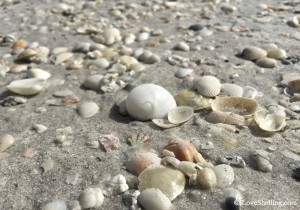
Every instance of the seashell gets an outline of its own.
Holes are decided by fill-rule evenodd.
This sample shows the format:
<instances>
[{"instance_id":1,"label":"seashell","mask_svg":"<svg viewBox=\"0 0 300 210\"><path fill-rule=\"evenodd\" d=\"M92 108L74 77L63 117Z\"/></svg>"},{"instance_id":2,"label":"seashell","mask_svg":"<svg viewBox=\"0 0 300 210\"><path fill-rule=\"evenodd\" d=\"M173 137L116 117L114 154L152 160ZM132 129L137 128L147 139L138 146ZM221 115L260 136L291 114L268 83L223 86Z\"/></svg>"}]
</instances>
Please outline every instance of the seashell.
<instances>
[{"instance_id":1,"label":"seashell","mask_svg":"<svg viewBox=\"0 0 300 210\"><path fill-rule=\"evenodd\" d=\"M140 42L141 41L145 41L149 39L150 37L150 33L148 32L141 32L141 34L140 32L136 38L136 40Z\"/></svg>"},{"instance_id":2,"label":"seashell","mask_svg":"<svg viewBox=\"0 0 300 210\"><path fill-rule=\"evenodd\" d=\"M212 168L215 173L217 180L217 186L220 187L228 187L233 183L234 179L234 171L232 167L226 164L221 164Z\"/></svg>"},{"instance_id":3,"label":"seashell","mask_svg":"<svg viewBox=\"0 0 300 210\"><path fill-rule=\"evenodd\" d=\"M107 45L111 45L118 41L121 41L122 37L121 38L120 32L117 28L111 27L106 29L105 29L103 33L104 40L104 44Z\"/></svg>"},{"instance_id":4,"label":"seashell","mask_svg":"<svg viewBox=\"0 0 300 210\"><path fill-rule=\"evenodd\" d=\"M160 165L161 159L156 154L149 152L139 152L130 157L128 161L126 162L125 166L128 171L138 176L141 172L150 166L156 165Z\"/></svg>"},{"instance_id":5,"label":"seashell","mask_svg":"<svg viewBox=\"0 0 300 210\"><path fill-rule=\"evenodd\" d=\"M209 189L217 185L217 179L214 171L210 168L204 168L198 172L196 180L197 184L203 189Z\"/></svg>"},{"instance_id":6,"label":"seashell","mask_svg":"<svg viewBox=\"0 0 300 210\"><path fill-rule=\"evenodd\" d=\"M213 111L208 115L207 116L206 120L209 122L214 124L221 123L232 125L238 125L240 126L245 124L245 121L244 117L239 115L226 112L214 111Z\"/></svg>"},{"instance_id":7,"label":"seashell","mask_svg":"<svg viewBox=\"0 0 300 210\"><path fill-rule=\"evenodd\" d=\"M134 43L134 42L136 38L136 36L132 33L128 33L124 35L122 39L123 39L123 43L126 45L128 45Z\"/></svg>"},{"instance_id":8,"label":"seashell","mask_svg":"<svg viewBox=\"0 0 300 210\"><path fill-rule=\"evenodd\" d=\"M94 102L83 102L82 104L78 105L77 110L78 114L83 118L89 118L95 115L99 110L99 106Z\"/></svg>"},{"instance_id":9,"label":"seashell","mask_svg":"<svg viewBox=\"0 0 300 210\"><path fill-rule=\"evenodd\" d=\"M264 68L273 68L277 66L277 63L275 59L266 57L262 57L264 58L258 58L260 59L256 60L256 64L261 67Z\"/></svg>"},{"instance_id":10,"label":"seashell","mask_svg":"<svg viewBox=\"0 0 300 210\"><path fill-rule=\"evenodd\" d=\"M204 163L205 161L203 157L201 155L196 149L193 144L185 140L177 139L173 140L171 140L165 148L165 149L170 151L174 153L175 157L181 161L199 162Z\"/></svg>"},{"instance_id":11,"label":"seashell","mask_svg":"<svg viewBox=\"0 0 300 210\"><path fill-rule=\"evenodd\" d=\"M54 65L58 65L68 60L73 57L73 53L65 52L63 53L61 53L56 56L55 60Z\"/></svg>"},{"instance_id":12,"label":"seashell","mask_svg":"<svg viewBox=\"0 0 300 210\"><path fill-rule=\"evenodd\" d=\"M47 58L49 56L50 52L49 48L48 48L44 46L37 46L39 47L33 49L36 51L36 52L38 56L38 57Z\"/></svg>"},{"instance_id":13,"label":"seashell","mask_svg":"<svg viewBox=\"0 0 300 210\"><path fill-rule=\"evenodd\" d=\"M242 97L243 93L243 88L241 86L234 84L227 83L223 83L221 87L221 91L222 95L233 96Z\"/></svg>"},{"instance_id":14,"label":"seashell","mask_svg":"<svg viewBox=\"0 0 300 210\"><path fill-rule=\"evenodd\" d=\"M293 80L292 80L288 82L288 88L294 93L300 93L300 79L295 79Z\"/></svg>"},{"instance_id":15,"label":"seashell","mask_svg":"<svg viewBox=\"0 0 300 210\"><path fill-rule=\"evenodd\" d=\"M27 77L30 78L39 78L45 80L49 79L51 76L51 74L44 70L37 68L30 68L27 72Z\"/></svg>"},{"instance_id":16,"label":"seashell","mask_svg":"<svg viewBox=\"0 0 300 210\"><path fill-rule=\"evenodd\" d=\"M141 193L138 197L138 201L145 210L155 210L153 209L160 210L168 210L170 209L172 204L168 197L165 196L159 189L155 188L148 188L141 192Z\"/></svg>"},{"instance_id":17,"label":"seashell","mask_svg":"<svg viewBox=\"0 0 300 210\"><path fill-rule=\"evenodd\" d=\"M91 43L87 42L79 42L75 43L75 44L72 50L73 52L77 52L86 53L90 51L90 49Z\"/></svg>"},{"instance_id":18,"label":"seashell","mask_svg":"<svg viewBox=\"0 0 300 210\"><path fill-rule=\"evenodd\" d=\"M65 53L69 51L69 49L65 47L57 47L53 49L51 53L52 55L56 55L56 56L60 54Z\"/></svg>"},{"instance_id":19,"label":"seashell","mask_svg":"<svg viewBox=\"0 0 300 210\"><path fill-rule=\"evenodd\" d=\"M10 83L7 87L9 90L15 93L22 95L34 95L38 93L43 89L45 84L45 80L38 78L29 78L31 79L26 79L16 80Z\"/></svg>"},{"instance_id":20,"label":"seashell","mask_svg":"<svg viewBox=\"0 0 300 210\"><path fill-rule=\"evenodd\" d=\"M143 64L139 63L134 63L136 64L132 64L130 67L130 70L137 72L139 72L145 70L146 68Z\"/></svg>"},{"instance_id":21,"label":"seashell","mask_svg":"<svg viewBox=\"0 0 300 210\"><path fill-rule=\"evenodd\" d=\"M67 210L67 206L65 202L66 201L60 200L54 200L56 201L51 201L53 202L49 203L41 208L41 210Z\"/></svg>"},{"instance_id":22,"label":"seashell","mask_svg":"<svg viewBox=\"0 0 300 210\"><path fill-rule=\"evenodd\" d=\"M294 16L292 20L287 22L290 26L295 27L300 27L300 16Z\"/></svg>"},{"instance_id":23,"label":"seashell","mask_svg":"<svg viewBox=\"0 0 300 210\"><path fill-rule=\"evenodd\" d=\"M249 86L245 86L244 88L243 97L254 99L255 98L259 95L258 91L254 88Z\"/></svg>"},{"instance_id":24,"label":"seashell","mask_svg":"<svg viewBox=\"0 0 300 210\"><path fill-rule=\"evenodd\" d=\"M167 150L165 150L161 153L164 153L161 155L165 157L161 160L162 165L163 164L166 165L170 164L171 165L175 168L178 169L179 166L182 161L179 160L173 156L167 156L169 155L165 153L168 152L170 152L172 155L175 154ZM191 163L195 165L194 163L190 162L188 163ZM189 161L185 161L183 162L187 162Z\"/></svg>"},{"instance_id":25,"label":"seashell","mask_svg":"<svg viewBox=\"0 0 300 210\"><path fill-rule=\"evenodd\" d=\"M175 74L176 77L179 78L183 78L192 73L193 73L194 70L189 68L182 68L178 70Z\"/></svg>"},{"instance_id":26,"label":"seashell","mask_svg":"<svg viewBox=\"0 0 300 210\"><path fill-rule=\"evenodd\" d=\"M187 161L182 161L180 162L179 163L177 169L179 170L189 177L190 177L194 174L197 173L197 169L196 171L197 165L195 163Z\"/></svg>"},{"instance_id":27,"label":"seashell","mask_svg":"<svg viewBox=\"0 0 300 210\"><path fill-rule=\"evenodd\" d=\"M168 121L170 120L164 119L152 119L152 122L156 125L160 127L165 129L172 128L178 126L178 124L174 124L170 122Z\"/></svg>"},{"instance_id":28,"label":"seashell","mask_svg":"<svg viewBox=\"0 0 300 210\"><path fill-rule=\"evenodd\" d=\"M119 59L120 64L124 65L129 69L130 69L132 65L138 63L138 60L135 58L130 56L124 55L125 56L121 56Z\"/></svg>"},{"instance_id":29,"label":"seashell","mask_svg":"<svg viewBox=\"0 0 300 210\"><path fill-rule=\"evenodd\" d=\"M175 97L176 102L178 106L187 106L191 107L195 110L205 109L206 108L210 107L211 103L214 100L210 98L205 98L201 96L190 90L186 89L178 93Z\"/></svg>"},{"instance_id":30,"label":"seashell","mask_svg":"<svg viewBox=\"0 0 300 210\"><path fill-rule=\"evenodd\" d=\"M220 92L221 88L221 84L219 80L216 77L212 76L203 76L195 80L195 87L200 95L204 96L205 97L213 97L217 96Z\"/></svg>"},{"instance_id":31,"label":"seashell","mask_svg":"<svg viewBox=\"0 0 300 210\"><path fill-rule=\"evenodd\" d=\"M95 75L89 75L86 79L83 85L84 85L85 88L97 91L100 90L100 84L101 80L105 77L103 75L99 75L97 74Z\"/></svg>"},{"instance_id":32,"label":"seashell","mask_svg":"<svg viewBox=\"0 0 300 210\"><path fill-rule=\"evenodd\" d=\"M157 119L166 118L168 111L176 107L176 103L173 97L167 90L160 86L153 84L144 84L134 88L129 94L126 101L126 107L128 112L130 116L138 120L142 120Z\"/></svg>"},{"instance_id":33,"label":"seashell","mask_svg":"<svg viewBox=\"0 0 300 210\"><path fill-rule=\"evenodd\" d=\"M214 100L211 105L213 111L229 112L235 114L241 115L245 115L245 116L254 114L258 107L258 103L254 100L248 98L242 97L235 97L231 96L229 97L219 97Z\"/></svg>"},{"instance_id":34,"label":"seashell","mask_svg":"<svg viewBox=\"0 0 300 210\"><path fill-rule=\"evenodd\" d=\"M15 64L11 65L9 72L12 73L17 73L25 71L27 71L28 67L29 66L25 65L24 65Z\"/></svg>"},{"instance_id":35,"label":"seashell","mask_svg":"<svg viewBox=\"0 0 300 210\"><path fill-rule=\"evenodd\" d=\"M14 50L20 48L25 48L28 44L28 42L24 40L18 40L12 45L12 49Z\"/></svg>"},{"instance_id":36,"label":"seashell","mask_svg":"<svg viewBox=\"0 0 300 210\"><path fill-rule=\"evenodd\" d=\"M111 178L109 178L103 182L101 183L102 189L103 194L106 196L116 195L124 192L128 190L129 188L129 187L126 183L126 179L123 175L119 174Z\"/></svg>"},{"instance_id":37,"label":"seashell","mask_svg":"<svg viewBox=\"0 0 300 210\"><path fill-rule=\"evenodd\" d=\"M29 49L26 49L21 53L17 56L16 60L21 61L30 61L35 57L37 56L37 52L35 50L31 49L27 48Z\"/></svg>"},{"instance_id":38,"label":"seashell","mask_svg":"<svg viewBox=\"0 0 300 210\"><path fill-rule=\"evenodd\" d=\"M189 51L190 49L189 45L187 43L180 41L182 42L180 42L174 46L174 50L185 51Z\"/></svg>"},{"instance_id":39,"label":"seashell","mask_svg":"<svg viewBox=\"0 0 300 210\"><path fill-rule=\"evenodd\" d=\"M41 124L35 124L33 127L33 128L37 133L41 133L45 132L48 128L45 126Z\"/></svg>"},{"instance_id":40,"label":"seashell","mask_svg":"<svg viewBox=\"0 0 300 210\"><path fill-rule=\"evenodd\" d=\"M247 60L256 60L260 58L265 57L267 56L267 52L264 50L258 47L253 46L249 46L251 47L248 47L244 49L243 50L241 54L241 57Z\"/></svg>"},{"instance_id":41,"label":"seashell","mask_svg":"<svg viewBox=\"0 0 300 210\"><path fill-rule=\"evenodd\" d=\"M254 113L254 119L257 124L262 130L270 132L274 132L278 131L282 129L286 126L285 117L285 116L274 114L270 114L265 110L261 110Z\"/></svg>"},{"instance_id":42,"label":"seashell","mask_svg":"<svg viewBox=\"0 0 300 210\"><path fill-rule=\"evenodd\" d=\"M12 145L13 145L14 141L14 137L8 134L3 135L0 139L0 153L5 151L6 150Z\"/></svg>"},{"instance_id":43,"label":"seashell","mask_svg":"<svg viewBox=\"0 0 300 210\"><path fill-rule=\"evenodd\" d=\"M194 113L194 109L192 107L186 106L179 106L172 109L168 112L168 118L169 122L170 122L174 124L180 124L185 122L192 118Z\"/></svg>"},{"instance_id":44,"label":"seashell","mask_svg":"<svg viewBox=\"0 0 300 210\"><path fill-rule=\"evenodd\" d=\"M268 52L272 50L278 49L278 46L277 45L273 43L268 43L270 44L266 44L262 46L261 47L261 48Z\"/></svg>"},{"instance_id":45,"label":"seashell","mask_svg":"<svg viewBox=\"0 0 300 210\"><path fill-rule=\"evenodd\" d=\"M259 156L256 159L256 163L259 170L264 172L268 172L272 171L273 167L273 166L266 158Z\"/></svg>"},{"instance_id":46,"label":"seashell","mask_svg":"<svg viewBox=\"0 0 300 210\"><path fill-rule=\"evenodd\" d=\"M94 208L99 208L102 204L104 200L104 197L102 192L100 188L88 188L81 192L79 199L80 205L83 210L85 209Z\"/></svg>"},{"instance_id":47,"label":"seashell","mask_svg":"<svg viewBox=\"0 0 300 210\"><path fill-rule=\"evenodd\" d=\"M272 49L267 51L267 57L275 59L280 60L286 57L287 54L285 50L277 48L278 49Z\"/></svg>"},{"instance_id":48,"label":"seashell","mask_svg":"<svg viewBox=\"0 0 300 210\"><path fill-rule=\"evenodd\" d=\"M156 188L160 190L170 201L174 200L179 194L181 194L184 189L185 185L185 177L183 173L181 171L160 165L159 166L155 166L148 168L141 173L138 177L139 182L138 189L141 191L145 190L149 188Z\"/></svg>"}]
</instances>

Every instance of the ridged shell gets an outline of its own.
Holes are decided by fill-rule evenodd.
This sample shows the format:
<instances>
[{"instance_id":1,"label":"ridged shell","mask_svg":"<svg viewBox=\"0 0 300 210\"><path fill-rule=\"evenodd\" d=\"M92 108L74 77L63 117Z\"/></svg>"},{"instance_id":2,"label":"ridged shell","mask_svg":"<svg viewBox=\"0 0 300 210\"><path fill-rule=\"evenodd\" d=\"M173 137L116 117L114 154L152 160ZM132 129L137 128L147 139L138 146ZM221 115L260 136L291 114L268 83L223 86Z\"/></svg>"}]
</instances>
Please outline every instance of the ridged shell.
<instances>
[{"instance_id":1,"label":"ridged shell","mask_svg":"<svg viewBox=\"0 0 300 210\"><path fill-rule=\"evenodd\" d=\"M241 54L241 57L247 60L256 60L260 58L265 57L267 56L267 52L264 50L258 47L253 46L249 46L251 47L248 47L244 49L243 50Z\"/></svg>"},{"instance_id":2,"label":"ridged shell","mask_svg":"<svg viewBox=\"0 0 300 210\"><path fill-rule=\"evenodd\" d=\"M265 57L258 59L256 62L257 65L263 68L273 68L277 66L277 63L275 59L266 57Z\"/></svg>"},{"instance_id":3,"label":"ridged shell","mask_svg":"<svg viewBox=\"0 0 300 210\"><path fill-rule=\"evenodd\" d=\"M254 113L254 119L257 124L262 130L270 132L274 132L278 131L282 129L286 126L285 117L281 115L271 114L270 114L265 110L260 110Z\"/></svg>"},{"instance_id":4,"label":"ridged shell","mask_svg":"<svg viewBox=\"0 0 300 210\"><path fill-rule=\"evenodd\" d=\"M186 106L179 106L172 109L168 112L168 119L171 123L175 124L179 124L183 123L187 121L193 117L194 109L192 107Z\"/></svg>"},{"instance_id":5,"label":"ridged shell","mask_svg":"<svg viewBox=\"0 0 300 210\"><path fill-rule=\"evenodd\" d=\"M240 97L218 97L212 102L211 106L214 111L230 112L234 114L243 115L252 115L256 111L258 107L258 103L254 100L248 98Z\"/></svg>"},{"instance_id":6,"label":"ridged shell","mask_svg":"<svg viewBox=\"0 0 300 210\"><path fill-rule=\"evenodd\" d=\"M195 87L199 93L201 95L205 97L213 97L217 96L220 92L221 88L221 84L219 80L216 77L212 76L203 76L195 80Z\"/></svg>"},{"instance_id":7,"label":"ridged shell","mask_svg":"<svg viewBox=\"0 0 300 210\"><path fill-rule=\"evenodd\" d=\"M243 93L243 88L240 86L235 84L227 83L223 83L221 89L221 93L228 96L235 96L242 97Z\"/></svg>"},{"instance_id":8,"label":"ridged shell","mask_svg":"<svg viewBox=\"0 0 300 210\"><path fill-rule=\"evenodd\" d=\"M22 95L33 95L38 93L43 89L45 84L45 80L38 78L32 78L28 79L16 80L10 83L7 87L9 90L15 93Z\"/></svg>"},{"instance_id":9,"label":"ridged shell","mask_svg":"<svg viewBox=\"0 0 300 210\"><path fill-rule=\"evenodd\" d=\"M176 103L173 97L167 90L160 86L153 84L144 84L139 86L138 86L131 91L128 96L126 102L126 107L128 112L130 116L138 120L161 119L167 117L167 113L172 109L176 107Z\"/></svg>"},{"instance_id":10,"label":"ridged shell","mask_svg":"<svg viewBox=\"0 0 300 210\"><path fill-rule=\"evenodd\" d=\"M212 103L213 99L209 98L202 97L202 96L195 93L194 91L186 89L178 93L175 97L176 102L178 106L187 106L191 107L195 110L198 110L207 108L211 106L211 101Z\"/></svg>"}]
</instances>

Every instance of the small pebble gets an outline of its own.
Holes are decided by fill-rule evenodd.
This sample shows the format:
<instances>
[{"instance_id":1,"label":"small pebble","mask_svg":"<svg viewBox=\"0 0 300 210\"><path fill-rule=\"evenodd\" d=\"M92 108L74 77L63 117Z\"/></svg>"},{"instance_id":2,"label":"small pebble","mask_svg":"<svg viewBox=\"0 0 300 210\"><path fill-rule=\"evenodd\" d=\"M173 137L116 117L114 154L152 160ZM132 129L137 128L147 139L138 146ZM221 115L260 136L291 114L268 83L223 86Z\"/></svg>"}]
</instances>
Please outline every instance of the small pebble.
<instances>
[{"instance_id":1,"label":"small pebble","mask_svg":"<svg viewBox=\"0 0 300 210\"><path fill-rule=\"evenodd\" d=\"M223 164L226 164L238 167L245 167L246 165L246 164L244 160L241 156L224 156L226 157L221 157L219 158L219 162Z\"/></svg>"},{"instance_id":2,"label":"small pebble","mask_svg":"<svg viewBox=\"0 0 300 210\"><path fill-rule=\"evenodd\" d=\"M78 114L83 118L89 118L94 116L99 110L99 106L94 102L84 102L78 106L77 109Z\"/></svg>"},{"instance_id":3,"label":"small pebble","mask_svg":"<svg viewBox=\"0 0 300 210\"><path fill-rule=\"evenodd\" d=\"M267 57L275 59L280 60L286 57L287 54L285 50L277 48L278 49L272 49L267 51Z\"/></svg>"},{"instance_id":4,"label":"small pebble","mask_svg":"<svg viewBox=\"0 0 300 210\"><path fill-rule=\"evenodd\" d=\"M260 58L265 57L267 56L267 52L264 50L260 48L253 46L249 47L248 47L243 50L241 54L241 57L247 60L256 60Z\"/></svg>"},{"instance_id":5,"label":"small pebble","mask_svg":"<svg viewBox=\"0 0 300 210\"><path fill-rule=\"evenodd\" d=\"M74 93L72 91L68 90L62 90L54 92L53 96L61 98L72 95L74 95Z\"/></svg>"},{"instance_id":6,"label":"small pebble","mask_svg":"<svg viewBox=\"0 0 300 210\"><path fill-rule=\"evenodd\" d=\"M203 29L204 27L200 24L192 24L194 25L190 25L188 29L194 31L198 31Z\"/></svg>"},{"instance_id":7,"label":"small pebble","mask_svg":"<svg viewBox=\"0 0 300 210\"><path fill-rule=\"evenodd\" d=\"M256 159L257 166L259 170L264 172L268 172L272 171L273 167L273 165L266 159L262 157L258 156Z\"/></svg>"},{"instance_id":8,"label":"small pebble","mask_svg":"<svg viewBox=\"0 0 300 210\"><path fill-rule=\"evenodd\" d=\"M187 43L183 42L180 42L174 46L175 51L176 50L183 51L189 51L190 49L189 45Z\"/></svg>"}]
</instances>

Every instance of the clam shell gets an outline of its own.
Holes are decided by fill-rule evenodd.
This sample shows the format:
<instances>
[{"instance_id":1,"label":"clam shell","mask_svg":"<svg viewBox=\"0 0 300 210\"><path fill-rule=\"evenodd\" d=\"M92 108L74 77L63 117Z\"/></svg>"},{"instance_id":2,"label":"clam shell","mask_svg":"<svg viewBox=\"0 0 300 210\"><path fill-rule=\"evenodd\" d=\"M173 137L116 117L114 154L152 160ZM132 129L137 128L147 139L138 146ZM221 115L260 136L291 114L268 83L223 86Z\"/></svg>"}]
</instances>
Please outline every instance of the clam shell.
<instances>
[{"instance_id":1,"label":"clam shell","mask_svg":"<svg viewBox=\"0 0 300 210\"><path fill-rule=\"evenodd\" d=\"M197 175L197 184L200 185L201 188L205 189L209 189L217 185L217 179L214 171L210 168L203 168L202 171L201 169Z\"/></svg>"},{"instance_id":2,"label":"clam shell","mask_svg":"<svg viewBox=\"0 0 300 210\"><path fill-rule=\"evenodd\" d=\"M166 119L152 119L152 122L156 125L160 127L165 129L172 128L178 126L178 124L175 124L171 123Z\"/></svg>"},{"instance_id":3,"label":"clam shell","mask_svg":"<svg viewBox=\"0 0 300 210\"><path fill-rule=\"evenodd\" d=\"M262 57L264 58L259 58L256 62L257 65L263 68L273 68L277 66L277 63L275 59L266 57Z\"/></svg>"},{"instance_id":4,"label":"clam shell","mask_svg":"<svg viewBox=\"0 0 300 210\"><path fill-rule=\"evenodd\" d=\"M235 96L242 97L243 93L243 88L241 86L234 84L227 83L223 83L221 87L221 93L228 96Z\"/></svg>"},{"instance_id":5,"label":"clam shell","mask_svg":"<svg viewBox=\"0 0 300 210\"><path fill-rule=\"evenodd\" d=\"M176 77L179 78L183 78L187 76L187 75L192 73L194 70L190 68L182 68L178 70L175 74Z\"/></svg>"},{"instance_id":6,"label":"clam shell","mask_svg":"<svg viewBox=\"0 0 300 210\"><path fill-rule=\"evenodd\" d=\"M138 178L139 182L138 189L141 191L145 190L149 188L156 188L160 190L164 195L170 199L170 201L174 200L179 194L181 194L184 189L185 185L185 177L183 173L181 171L160 165L161 166L155 166L148 168L141 173Z\"/></svg>"},{"instance_id":7,"label":"clam shell","mask_svg":"<svg viewBox=\"0 0 300 210\"><path fill-rule=\"evenodd\" d=\"M211 105L213 111L214 110L215 111L230 112L234 114L243 115L252 115L256 111L258 107L258 103L254 100L248 98L240 97L236 97L230 96L232 97L219 97L214 100Z\"/></svg>"},{"instance_id":8,"label":"clam shell","mask_svg":"<svg viewBox=\"0 0 300 210\"><path fill-rule=\"evenodd\" d=\"M192 107L186 106L179 106L172 109L168 112L168 118L169 122L170 122L174 124L180 124L185 122L192 118L194 113L194 109Z\"/></svg>"},{"instance_id":9,"label":"clam shell","mask_svg":"<svg viewBox=\"0 0 300 210\"><path fill-rule=\"evenodd\" d=\"M65 52L63 53L61 53L57 55L55 60L54 65L58 65L68 60L73 57L73 53Z\"/></svg>"},{"instance_id":10,"label":"clam shell","mask_svg":"<svg viewBox=\"0 0 300 210\"><path fill-rule=\"evenodd\" d=\"M32 68L28 70L27 73L27 77L30 78L39 78L45 80L49 79L51 76L51 74L44 70L37 68Z\"/></svg>"},{"instance_id":11,"label":"clam shell","mask_svg":"<svg viewBox=\"0 0 300 210\"><path fill-rule=\"evenodd\" d=\"M267 57L280 60L281 59L285 58L287 54L285 50L278 48L279 49L274 49L268 50L267 55Z\"/></svg>"},{"instance_id":12,"label":"clam shell","mask_svg":"<svg viewBox=\"0 0 300 210\"><path fill-rule=\"evenodd\" d=\"M251 47L248 47L244 49L243 50L241 54L241 57L247 60L256 60L260 58L265 57L267 56L267 52L264 50L258 47L253 46L249 46Z\"/></svg>"},{"instance_id":13,"label":"clam shell","mask_svg":"<svg viewBox=\"0 0 300 210\"><path fill-rule=\"evenodd\" d=\"M300 93L300 79L294 79L296 80L292 80L288 82L288 88L294 93Z\"/></svg>"},{"instance_id":14,"label":"clam shell","mask_svg":"<svg viewBox=\"0 0 300 210\"><path fill-rule=\"evenodd\" d=\"M99 110L99 106L94 102L85 102L81 104L77 107L77 111L79 115L83 118L89 118L95 115Z\"/></svg>"},{"instance_id":15,"label":"clam shell","mask_svg":"<svg viewBox=\"0 0 300 210\"><path fill-rule=\"evenodd\" d=\"M15 93L22 95L34 95L38 93L43 89L45 84L45 80L38 78L32 78L28 79L16 80L10 83L7 87L9 90Z\"/></svg>"},{"instance_id":16,"label":"clam shell","mask_svg":"<svg viewBox=\"0 0 300 210\"><path fill-rule=\"evenodd\" d=\"M171 202L168 197L165 196L159 189L155 188L149 188L145 190L141 192L141 193L138 197L138 202L142 205L145 210L155 210L153 209L160 210L166 210L170 209L171 205Z\"/></svg>"},{"instance_id":17,"label":"clam shell","mask_svg":"<svg viewBox=\"0 0 300 210\"><path fill-rule=\"evenodd\" d=\"M271 114L270 114L265 110L260 110L254 113L254 119L257 124L262 130L270 132L274 132L278 131L282 129L286 126L285 117L281 115Z\"/></svg>"},{"instance_id":18,"label":"clam shell","mask_svg":"<svg viewBox=\"0 0 300 210\"><path fill-rule=\"evenodd\" d=\"M216 77L212 76L204 76L195 80L195 87L200 95L204 96L205 97L213 97L217 96L220 92L221 88L221 84L219 80Z\"/></svg>"},{"instance_id":19,"label":"clam shell","mask_svg":"<svg viewBox=\"0 0 300 210\"><path fill-rule=\"evenodd\" d=\"M23 60L25 61L30 60L30 58L37 56L37 52L35 50L28 48L29 49L25 49L22 53L19 54L16 60L20 60L19 61Z\"/></svg>"},{"instance_id":20,"label":"clam shell","mask_svg":"<svg viewBox=\"0 0 300 210\"><path fill-rule=\"evenodd\" d=\"M8 134L3 135L0 139L0 153L5 151L6 150L12 145L13 145L14 141L14 137Z\"/></svg>"},{"instance_id":21,"label":"clam shell","mask_svg":"<svg viewBox=\"0 0 300 210\"><path fill-rule=\"evenodd\" d=\"M175 97L176 102L178 106L187 106L191 107L195 110L198 110L207 108L211 106L211 102L214 100L210 98L205 98L201 96L190 90L186 89L178 93Z\"/></svg>"},{"instance_id":22,"label":"clam shell","mask_svg":"<svg viewBox=\"0 0 300 210\"><path fill-rule=\"evenodd\" d=\"M131 91L128 96L126 102L126 107L128 112L130 116L138 120L142 120L159 119L166 118L168 111L176 107L176 103L173 97L167 90L160 86L153 84L144 84L139 86L138 86Z\"/></svg>"}]
</instances>

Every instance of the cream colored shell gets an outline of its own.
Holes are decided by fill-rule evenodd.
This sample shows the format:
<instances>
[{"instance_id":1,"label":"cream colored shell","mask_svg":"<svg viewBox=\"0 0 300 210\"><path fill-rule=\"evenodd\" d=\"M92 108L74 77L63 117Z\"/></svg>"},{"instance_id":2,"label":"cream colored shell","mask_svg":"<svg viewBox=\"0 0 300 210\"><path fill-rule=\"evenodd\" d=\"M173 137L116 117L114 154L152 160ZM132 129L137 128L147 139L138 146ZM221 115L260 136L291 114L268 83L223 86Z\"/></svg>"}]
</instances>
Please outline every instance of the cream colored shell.
<instances>
[{"instance_id":1,"label":"cream colored shell","mask_svg":"<svg viewBox=\"0 0 300 210\"><path fill-rule=\"evenodd\" d=\"M212 76L203 76L195 80L195 87L200 95L204 96L205 97L213 97L217 96L220 92L221 88L221 84L219 80L216 77Z\"/></svg>"},{"instance_id":2,"label":"cream colored shell","mask_svg":"<svg viewBox=\"0 0 300 210\"><path fill-rule=\"evenodd\" d=\"M285 116L274 114L270 114L265 110L260 110L254 113L254 119L257 124L262 130L270 132L274 132L278 131L282 129L286 126L285 117Z\"/></svg>"},{"instance_id":3,"label":"cream colored shell","mask_svg":"<svg viewBox=\"0 0 300 210\"><path fill-rule=\"evenodd\" d=\"M26 79L16 80L10 83L6 88L13 92L22 95L33 95L38 93L43 89L45 84L45 80L38 78L28 78L30 79Z\"/></svg>"}]
</instances>

